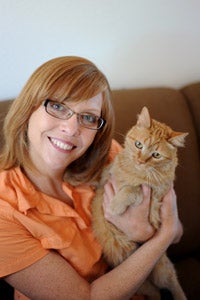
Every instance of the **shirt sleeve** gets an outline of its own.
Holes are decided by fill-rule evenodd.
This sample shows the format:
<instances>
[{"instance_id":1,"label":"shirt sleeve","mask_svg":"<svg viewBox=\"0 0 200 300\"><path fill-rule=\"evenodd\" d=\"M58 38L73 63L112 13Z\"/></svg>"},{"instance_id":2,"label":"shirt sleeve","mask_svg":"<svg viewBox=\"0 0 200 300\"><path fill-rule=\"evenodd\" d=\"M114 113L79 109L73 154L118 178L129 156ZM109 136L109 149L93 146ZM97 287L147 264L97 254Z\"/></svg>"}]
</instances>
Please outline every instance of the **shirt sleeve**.
<instances>
[{"instance_id":1,"label":"shirt sleeve","mask_svg":"<svg viewBox=\"0 0 200 300\"><path fill-rule=\"evenodd\" d=\"M29 231L19 223L12 219L12 214L4 209L0 208L0 278L18 271L32 264L46 255L50 251L43 248L39 240L33 237Z\"/></svg>"}]
</instances>

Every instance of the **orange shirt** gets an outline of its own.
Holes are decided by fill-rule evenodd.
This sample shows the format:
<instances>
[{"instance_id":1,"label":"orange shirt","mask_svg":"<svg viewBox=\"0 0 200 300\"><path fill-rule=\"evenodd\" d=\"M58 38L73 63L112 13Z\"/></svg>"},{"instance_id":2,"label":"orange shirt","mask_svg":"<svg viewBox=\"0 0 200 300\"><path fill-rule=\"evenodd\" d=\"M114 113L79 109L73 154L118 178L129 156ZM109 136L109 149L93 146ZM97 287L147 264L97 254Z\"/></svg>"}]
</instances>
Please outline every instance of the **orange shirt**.
<instances>
[{"instance_id":1,"label":"orange shirt","mask_svg":"<svg viewBox=\"0 0 200 300\"><path fill-rule=\"evenodd\" d=\"M106 265L101 259L102 250L100 246L94 238L91 228L91 216L90 205L94 195L94 190L88 185L73 187L66 183L63 183L63 189L66 193L73 200L74 208L59 200L49 196L37 190L22 172L20 168L14 168L0 173L0 277L16 272L30 265L46 255L50 249L55 249L78 271L80 275L86 278L94 278L105 272ZM111 160L121 148L114 140L110 153Z\"/></svg>"},{"instance_id":2,"label":"orange shirt","mask_svg":"<svg viewBox=\"0 0 200 300\"><path fill-rule=\"evenodd\" d=\"M78 271L80 275L88 279L95 278L103 274L106 270L106 265L101 258L102 252L101 247L94 238L91 227L91 216L90 205L95 193L92 187L86 185L82 185L75 187L63 182L63 189L68 196L73 200L74 208L59 200L49 196L37 190L24 174L19 167L0 172L0 278L16 272L32 264L46 255L52 249L56 250L61 255ZM113 141L109 159L112 160L121 148L117 142ZM21 294L17 293L15 299L28 299Z\"/></svg>"},{"instance_id":3,"label":"orange shirt","mask_svg":"<svg viewBox=\"0 0 200 300\"><path fill-rule=\"evenodd\" d=\"M81 275L85 277L97 272L97 268L96 263L99 262L101 255L101 248L95 240L91 230L90 213L90 205L91 201L94 196L94 191L88 186L80 186L75 188L63 183L63 189L73 200L75 209L60 201L36 190L29 180L25 176L19 168L15 168L11 170L2 172L0 175L1 186L0 191L0 273L1 277L17 271L28 266L48 253L49 249L55 249L64 257L68 260Z\"/></svg>"}]
</instances>

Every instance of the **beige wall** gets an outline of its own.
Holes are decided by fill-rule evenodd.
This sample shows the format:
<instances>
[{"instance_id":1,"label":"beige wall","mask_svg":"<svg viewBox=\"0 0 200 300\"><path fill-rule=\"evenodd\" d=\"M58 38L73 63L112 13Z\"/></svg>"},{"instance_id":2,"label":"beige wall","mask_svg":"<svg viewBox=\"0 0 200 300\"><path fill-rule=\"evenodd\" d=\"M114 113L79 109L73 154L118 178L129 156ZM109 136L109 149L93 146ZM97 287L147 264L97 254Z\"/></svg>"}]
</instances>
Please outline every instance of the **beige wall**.
<instances>
[{"instance_id":1,"label":"beige wall","mask_svg":"<svg viewBox=\"0 0 200 300\"><path fill-rule=\"evenodd\" d=\"M84 56L92 60L102 69L109 79L112 88L120 88L154 86L167 86L180 87L187 83L200 80L200 0L195 0L0 0L0 99L16 96L32 72L42 63L54 57L64 55L77 55Z\"/></svg>"}]
</instances>

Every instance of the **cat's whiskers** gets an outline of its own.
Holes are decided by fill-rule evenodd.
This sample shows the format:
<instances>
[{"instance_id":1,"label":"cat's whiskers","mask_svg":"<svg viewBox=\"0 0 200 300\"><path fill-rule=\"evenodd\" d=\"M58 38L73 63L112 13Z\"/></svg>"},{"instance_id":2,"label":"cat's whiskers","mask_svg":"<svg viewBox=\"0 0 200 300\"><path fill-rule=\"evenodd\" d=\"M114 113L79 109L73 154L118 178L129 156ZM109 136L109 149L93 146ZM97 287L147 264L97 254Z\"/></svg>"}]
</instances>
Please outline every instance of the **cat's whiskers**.
<instances>
[{"instance_id":1,"label":"cat's whiskers","mask_svg":"<svg viewBox=\"0 0 200 300\"><path fill-rule=\"evenodd\" d=\"M147 175L147 185L150 186L151 186L151 177Z\"/></svg>"},{"instance_id":2,"label":"cat's whiskers","mask_svg":"<svg viewBox=\"0 0 200 300\"><path fill-rule=\"evenodd\" d=\"M126 135L127 134L122 134L121 132L115 131L115 135L118 136L122 137L124 139Z\"/></svg>"},{"instance_id":3,"label":"cat's whiskers","mask_svg":"<svg viewBox=\"0 0 200 300\"><path fill-rule=\"evenodd\" d=\"M157 184L162 184L164 180L164 177L162 173L160 172L155 168L151 168L147 170L149 171L148 172L147 174L148 178L151 178L155 185L155 182L157 182Z\"/></svg>"},{"instance_id":4,"label":"cat's whiskers","mask_svg":"<svg viewBox=\"0 0 200 300\"><path fill-rule=\"evenodd\" d=\"M121 163L121 165L120 166L124 168L129 168L130 166L130 160L126 160L124 159Z\"/></svg>"}]
</instances>

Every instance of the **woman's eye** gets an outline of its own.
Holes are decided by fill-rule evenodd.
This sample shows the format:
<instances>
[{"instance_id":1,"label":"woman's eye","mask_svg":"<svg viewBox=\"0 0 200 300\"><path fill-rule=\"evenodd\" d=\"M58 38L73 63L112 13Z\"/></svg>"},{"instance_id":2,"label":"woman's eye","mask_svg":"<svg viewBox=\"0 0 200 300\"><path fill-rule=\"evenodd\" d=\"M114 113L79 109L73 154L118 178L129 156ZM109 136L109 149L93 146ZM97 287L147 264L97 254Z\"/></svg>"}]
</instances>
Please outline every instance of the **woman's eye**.
<instances>
[{"instance_id":1,"label":"woman's eye","mask_svg":"<svg viewBox=\"0 0 200 300\"><path fill-rule=\"evenodd\" d=\"M138 149L142 149L143 147L142 143L138 141L135 141L135 145Z\"/></svg>"},{"instance_id":2,"label":"woman's eye","mask_svg":"<svg viewBox=\"0 0 200 300\"><path fill-rule=\"evenodd\" d=\"M85 123L96 124L97 120L97 117L93 115L83 114L81 114L82 121Z\"/></svg>"},{"instance_id":3,"label":"woman's eye","mask_svg":"<svg viewBox=\"0 0 200 300\"><path fill-rule=\"evenodd\" d=\"M157 159L161 158L161 154L158 152L154 152L153 151L152 156Z\"/></svg>"},{"instance_id":4,"label":"woman's eye","mask_svg":"<svg viewBox=\"0 0 200 300\"><path fill-rule=\"evenodd\" d=\"M52 109L57 110L55 111L60 111L64 110L64 106L62 104L58 103L52 103L51 105Z\"/></svg>"}]
</instances>

